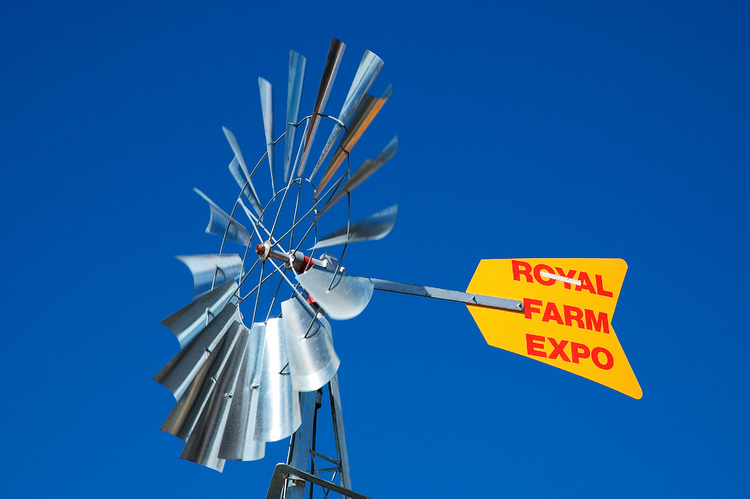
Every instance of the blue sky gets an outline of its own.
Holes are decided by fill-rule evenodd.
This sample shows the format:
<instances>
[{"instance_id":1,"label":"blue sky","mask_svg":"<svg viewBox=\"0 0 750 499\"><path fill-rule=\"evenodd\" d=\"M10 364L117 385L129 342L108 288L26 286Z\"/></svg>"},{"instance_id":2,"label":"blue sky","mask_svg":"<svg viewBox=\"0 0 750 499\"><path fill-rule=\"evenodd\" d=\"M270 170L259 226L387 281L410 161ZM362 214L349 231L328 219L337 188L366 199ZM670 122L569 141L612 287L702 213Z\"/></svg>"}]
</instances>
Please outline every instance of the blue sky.
<instances>
[{"instance_id":1,"label":"blue sky","mask_svg":"<svg viewBox=\"0 0 750 499\"><path fill-rule=\"evenodd\" d=\"M173 255L217 252L219 240L202 233L209 213L191 188L198 187L220 204L231 207L237 190L225 167L233 157L220 128L224 124L237 135L251 163L265 151L256 77L263 76L274 84L280 123L289 49L299 50L309 59L302 114L310 112L331 36L348 44L328 111L337 113L364 49L371 49L386 62L371 91L377 96L392 82L394 94L354 152L355 164L375 155L397 133L400 147L394 159L358 189L352 217L361 217L398 201L400 219L386 240L350 246L345 262L351 273L463 290L481 258L542 257L620 257L630 265L612 322L645 394L637 401L589 381L486 345L464 306L378 293L360 318L333 323L354 489L373 497L562 496L748 496L747 420L750 372L744 345L748 297L744 259L748 253L750 9L744 2L470 2L415 4L400 2L291 2L282 7L272 2L70 2L65 5L31 1L5 4L0 20L2 146L5 284L2 291L4 345L1 423L3 489L11 497L264 496L275 463L286 460L286 443L273 444L262 462L228 463L223 475L178 459L182 442L158 429L174 403L170 393L150 379L179 349L173 334L158 322L191 299L191 276Z\"/></svg>"}]
</instances>

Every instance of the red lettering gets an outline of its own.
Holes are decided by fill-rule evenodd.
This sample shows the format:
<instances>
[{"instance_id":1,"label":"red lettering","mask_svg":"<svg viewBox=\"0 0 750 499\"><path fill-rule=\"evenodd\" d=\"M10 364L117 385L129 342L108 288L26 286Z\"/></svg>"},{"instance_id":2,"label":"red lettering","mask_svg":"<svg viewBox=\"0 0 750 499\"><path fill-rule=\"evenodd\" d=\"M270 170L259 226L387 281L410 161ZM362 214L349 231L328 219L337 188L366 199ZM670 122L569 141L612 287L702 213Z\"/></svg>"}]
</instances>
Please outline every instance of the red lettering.
<instances>
[{"instance_id":1,"label":"red lettering","mask_svg":"<svg viewBox=\"0 0 750 499\"><path fill-rule=\"evenodd\" d=\"M596 347L591 349L585 344L563 340L558 341L554 338L530 334L526 333L527 354L530 356L536 356L553 360L558 358L562 361L580 364L580 360L590 358L593 363L599 368L603 370L609 370L613 368L614 364L614 359L612 354L606 349L602 347ZM545 351L545 341L549 341L553 349L548 356ZM570 342L570 358L565 351L565 348Z\"/></svg>"},{"instance_id":2,"label":"red lettering","mask_svg":"<svg viewBox=\"0 0 750 499\"><path fill-rule=\"evenodd\" d=\"M572 322L576 321L578 328L583 329L584 327L583 317L583 313L580 308L573 306L563 305L563 311L565 319L565 325L572 326Z\"/></svg>"},{"instance_id":3,"label":"red lettering","mask_svg":"<svg viewBox=\"0 0 750 499\"><path fill-rule=\"evenodd\" d=\"M533 318L531 314L535 312L537 313L541 313L541 306L543 302L540 300L528 298L523 297L523 301L524 307L524 312L525 318L529 319ZM533 306L537 306L537 308L533 308Z\"/></svg>"},{"instance_id":4,"label":"red lettering","mask_svg":"<svg viewBox=\"0 0 750 499\"><path fill-rule=\"evenodd\" d=\"M571 345L571 354L572 362L577 364L579 363L579 359L584 358L589 358L590 354L589 348L585 345L580 343L572 342Z\"/></svg>"},{"instance_id":5,"label":"red lettering","mask_svg":"<svg viewBox=\"0 0 750 499\"><path fill-rule=\"evenodd\" d=\"M604 312L598 312L598 314L595 318L595 313L593 310L585 309L584 311L585 313L586 329L591 330L595 330L598 332L602 332L606 334L610 334L608 315Z\"/></svg>"},{"instance_id":6,"label":"red lettering","mask_svg":"<svg viewBox=\"0 0 750 499\"><path fill-rule=\"evenodd\" d=\"M544 345L545 337L536 335L526 334L527 350L527 354L530 355L546 358L546 354L544 351Z\"/></svg>"},{"instance_id":7,"label":"red lettering","mask_svg":"<svg viewBox=\"0 0 750 499\"><path fill-rule=\"evenodd\" d=\"M581 281L581 285L575 287L575 291L580 291L584 289L588 290L592 294L597 294L591 281L587 273L585 272L580 272L579 278L577 279Z\"/></svg>"},{"instance_id":8,"label":"red lettering","mask_svg":"<svg viewBox=\"0 0 750 499\"><path fill-rule=\"evenodd\" d=\"M597 294L607 297L613 297L613 293L609 291L606 291L603 286L603 280L601 275L596 274L595 277L597 290Z\"/></svg>"},{"instance_id":9,"label":"red lettering","mask_svg":"<svg viewBox=\"0 0 750 499\"><path fill-rule=\"evenodd\" d=\"M572 279L574 278L576 271L577 270L571 269L567 274L562 268L558 267L554 267L558 275ZM566 290L567 289L571 289L571 285L569 282L565 282L563 281Z\"/></svg>"},{"instance_id":10,"label":"red lettering","mask_svg":"<svg viewBox=\"0 0 750 499\"><path fill-rule=\"evenodd\" d=\"M564 347L568 344L568 340L563 340L558 344L554 338L548 336L547 340L548 339L553 348L553 350L550 354L548 358L550 359L554 359L560 356L562 360L566 362L571 362L564 350Z\"/></svg>"},{"instance_id":11,"label":"red lettering","mask_svg":"<svg viewBox=\"0 0 750 499\"><path fill-rule=\"evenodd\" d=\"M532 278L531 273L532 268L530 264L524 261L516 260L511 260L512 266L513 280L520 281L521 274L526 278L526 282L530 283L534 282Z\"/></svg>"},{"instance_id":12,"label":"red lettering","mask_svg":"<svg viewBox=\"0 0 750 499\"><path fill-rule=\"evenodd\" d=\"M571 305L563 304L561 313L557 304L553 302L544 302L541 300L530 298L523 298L524 310L524 317L527 319L533 319L533 314L542 314L541 322L555 322L560 325L599 332L606 334L610 334L610 326L608 314L605 312L599 312L589 309L583 309Z\"/></svg>"},{"instance_id":13,"label":"red lettering","mask_svg":"<svg viewBox=\"0 0 750 499\"><path fill-rule=\"evenodd\" d=\"M551 278L545 277L541 275L541 271L543 270L549 274L554 274L553 269L549 266L545 264L537 264L534 268L534 276L538 283L546 286L550 286L554 284L557 280Z\"/></svg>"},{"instance_id":14,"label":"red lettering","mask_svg":"<svg viewBox=\"0 0 750 499\"><path fill-rule=\"evenodd\" d=\"M592 352L592 360L595 365L601 369L608 370L612 368L614 364L614 360L612 355L609 351L602 347L595 347ZM599 356L600 353L604 355L606 359L606 363L601 363Z\"/></svg>"},{"instance_id":15,"label":"red lettering","mask_svg":"<svg viewBox=\"0 0 750 499\"><path fill-rule=\"evenodd\" d=\"M542 320L544 322L549 322L551 319L561 325L563 325L563 320L557 307L554 302L548 302L545 308L544 314Z\"/></svg>"}]
</instances>

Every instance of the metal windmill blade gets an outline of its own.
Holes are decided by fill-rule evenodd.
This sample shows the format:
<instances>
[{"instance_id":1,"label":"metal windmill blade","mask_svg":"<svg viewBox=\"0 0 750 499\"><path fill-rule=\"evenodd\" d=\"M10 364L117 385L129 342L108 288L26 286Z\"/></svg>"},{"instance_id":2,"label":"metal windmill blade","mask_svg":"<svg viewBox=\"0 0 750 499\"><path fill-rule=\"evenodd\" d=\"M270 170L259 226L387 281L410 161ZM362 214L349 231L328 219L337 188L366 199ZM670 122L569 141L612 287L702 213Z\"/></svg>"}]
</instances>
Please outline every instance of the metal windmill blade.
<instances>
[{"instance_id":1,"label":"metal windmill blade","mask_svg":"<svg viewBox=\"0 0 750 499\"><path fill-rule=\"evenodd\" d=\"M241 224L234 219L224 211L209 198L197 188L193 190L204 199L209 204L210 212L210 220L205 232L223 237L243 246L248 246L252 239L250 232Z\"/></svg>"},{"instance_id":2,"label":"metal windmill blade","mask_svg":"<svg viewBox=\"0 0 750 499\"><path fill-rule=\"evenodd\" d=\"M265 442L255 438L255 423L258 418L260 392L259 392L262 356L258 353L263 351L265 340L265 329L255 324L250 330L246 330L248 334L248 340L232 394L233 403L230 409L221 448L218 457L225 459L246 461L262 459L265 454Z\"/></svg>"},{"instance_id":3,"label":"metal windmill blade","mask_svg":"<svg viewBox=\"0 0 750 499\"><path fill-rule=\"evenodd\" d=\"M242 175L235 175L233 168L233 163L230 163L230 168L243 193L247 198L260 217L262 209L258 196L251 179L251 175L248 169L236 138L232 132L225 127L221 127L235 155L235 159L241 170Z\"/></svg>"},{"instance_id":4,"label":"metal windmill blade","mask_svg":"<svg viewBox=\"0 0 750 499\"><path fill-rule=\"evenodd\" d=\"M267 147L267 156L270 170L271 186L273 194L276 194L275 179L275 169L274 152L275 142L273 139L273 91L272 86L268 81L263 78L258 79L259 84L261 103L266 143Z\"/></svg>"},{"instance_id":5,"label":"metal windmill blade","mask_svg":"<svg viewBox=\"0 0 750 499\"><path fill-rule=\"evenodd\" d=\"M299 116L306 64L306 58L292 49L290 52L288 86L286 123L285 142L284 173L284 185L288 184L292 173L292 156L295 143L295 138Z\"/></svg>"},{"instance_id":6,"label":"metal windmill blade","mask_svg":"<svg viewBox=\"0 0 750 499\"><path fill-rule=\"evenodd\" d=\"M394 205L375 213L363 219L341 228L325 236L321 237L312 249L317 249L354 242L377 240L381 239L390 233L395 224L398 213L398 205Z\"/></svg>"},{"instance_id":7,"label":"metal windmill blade","mask_svg":"<svg viewBox=\"0 0 750 499\"><path fill-rule=\"evenodd\" d=\"M312 143L318 128L323 111L330 95L332 86L337 74L338 70L345 48L345 44L339 40L333 38L330 46L314 107L306 133L303 142L303 148L299 163L298 176L302 176L308 159Z\"/></svg>"},{"instance_id":8,"label":"metal windmill blade","mask_svg":"<svg viewBox=\"0 0 750 499\"><path fill-rule=\"evenodd\" d=\"M241 276L243 268L242 258L236 254L222 254L212 255L189 255L177 256L176 258L184 263L192 273L194 281L194 298L208 292L216 286L219 286L228 281L237 279Z\"/></svg>"},{"instance_id":9,"label":"metal windmill blade","mask_svg":"<svg viewBox=\"0 0 750 499\"><path fill-rule=\"evenodd\" d=\"M394 156L398 146L398 138L394 137L375 159L368 159L362 165L340 189L336 194L332 196L318 213L319 217L331 208L335 204L353 191L357 187L361 184Z\"/></svg>"},{"instance_id":10,"label":"metal windmill blade","mask_svg":"<svg viewBox=\"0 0 750 499\"><path fill-rule=\"evenodd\" d=\"M286 347L292 383L298 390L303 392L317 390L325 385L331 379L338 369L340 361L333 347L333 341L330 325L322 313L315 312L311 306L297 296L281 303L283 327L285 331Z\"/></svg>"},{"instance_id":11,"label":"metal windmill blade","mask_svg":"<svg viewBox=\"0 0 750 499\"><path fill-rule=\"evenodd\" d=\"M366 279L335 272L327 269L316 266L299 275L297 279L331 319L346 320L357 316L364 310L371 298L374 287L370 281Z\"/></svg>"},{"instance_id":12,"label":"metal windmill blade","mask_svg":"<svg viewBox=\"0 0 750 499\"><path fill-rule=\"evenodd\" d=\"M289 365L286 347L285 331L281 318L268 319L265 325L265 338L260 375L258 411L256 421L254 436L257 441L273 442L288 437L298 428L301 422L301 416L299 410L298 390L292 384L292 377L287 369Z\"/></svg>"}]
</instances>

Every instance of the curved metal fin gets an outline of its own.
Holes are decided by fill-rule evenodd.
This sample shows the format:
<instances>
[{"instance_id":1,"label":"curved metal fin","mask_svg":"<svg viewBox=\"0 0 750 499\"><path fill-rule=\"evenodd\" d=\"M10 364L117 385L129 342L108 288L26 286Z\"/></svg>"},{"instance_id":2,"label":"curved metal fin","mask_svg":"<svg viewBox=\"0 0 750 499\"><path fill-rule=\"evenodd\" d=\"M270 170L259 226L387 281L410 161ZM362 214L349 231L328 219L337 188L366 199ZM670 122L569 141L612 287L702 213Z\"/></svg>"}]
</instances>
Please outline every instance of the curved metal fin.
<instances>
[{"instance_id":1,"label":"curved metal fin","mask_svg":"<svg viewBox=\"0 0 750 499\"><path fill-rule=\"evenodd\" d=\"M267 155L270 168L271 182L272 189L274 195L276 193L275 184L274 140L273 137L273 89L271 83L260 76L258 79L265 136L267 147Z\"/></svg>"},{"instance_id":2,"label":"curved metal fin","mask_svg":"<svg viewBox=\"0 0 750 499\"><path fill-rule=\"evenodd\" d=\"M209 353L213 351L219 341L233 322L241 319L236 305L228 303L223 309L219 315L214 318L156 375L153 379L164 386L172 392L176 399L180 398L205 361Z\"/></svg>"},{"instance_id":3,"label":"curved metal fin","mask_svg":"<svg viewBox=\"0 0 750 499\"><path fill-rule=\"evenodd\" d=\"M239 286L233 280L225 283L206 294L198 298L160 322L170 329L176 336L182 348L193 339L198 332L206 326L207 315L214 317L219 313L234 294Z\"/></svg>"},{"instance_id":4,"label":"curved metal fin","mask_svg":"<svg viewBox=\"0 0 750 499\"><path fill-rule=\"evenodd\" d=\"M218 457L220 447L228 413L232 402L232 394L244 350L242 345L247 339L247 334L242 334L246 330L240 323L234 322L228 332L217 361L221 365L216 375L208 378L207 383L215 385L208 393L208 397L181 454L181 458L219 471L223 470L224 460Z\"/></svg>"},{"instance_id":5,"label":"curved metal fin","mask_svg":"<svg viewBox=\"0 0 750 499\"><path fill-rule=\"evenodd\" d=\"M206 229L207 233L223 237L226 232L227 239L246 247L250 244L252 237L246 228L225 212L201 191L194 187L195 192L208 202L210 209L210 218L209 223Z\"/></svg>"},{"instance_id":6,"label":"curved metal fin","mask_svg":"<svg viewBox=\"0 0 750 499\"><path fill-rule=\"evenodd\" d=\"M263 458L265 454L265 443L254 439L255 424L258 419L259 393L262 354L265 336L265 324L255 323L249 333L249 339L246 345L246 349L233 394L233 398L226 425L222 444L219 453L219 457L225 459L249 461Z\"/></svg>"},{"instance_id":7,"label":"curved metal fin","mask_svg":"<svg viewBox=\"0 0 750 499\"><path fill-rule=\"evenodd\" d=\"M295 390L302 392L314 391L328 383L337 371L340 361L334 350L330 326L327 320L320 314L315 314L309 305L303 302L297 295L281 303L282 317L285 333L287 351L292 382Z\"/></svg>"},{"instance_id":8,"label":"curved metal fin","mask_svg":"<svg viewBox=\"0 0 750 499\"><path fill-rule=\"evenodd\" d=\"M302 55L292 49L290 52L288 86L287 104L286 125L285 146L284 169L284 184L287 185L290 179L292 167L291 160L295 143L295 139L297 127L296 126L298 120L306 66L306 58Z\"/></svg>"},{"instance_id":9,"label":"curved metal fin","mask_svg":"<svg viewBox=\"0 0 750 499\"><path fill-rule=\"evenodd\" d=\"M352 224L348 228L348 238L346 226L329 234L321 238L312 249L317 249L347 243L382 239L391 231L395 224L398 213L398 205L393 205L369 216Z\"/></svg>"},{"instance_id":10,"label":"curved metal fin","mask_svg":"<svg viewBox=\"0 0 750 499\"><path fill-rule=\"evenodd\" d=\"M368 158L361 166L326 204L320 211L316 217L320 216L357 187L368 178L384 164L394 156L398 146L398 140L395 136L391 141L374 160Z\"/></svg>"},{"instance_id":11,"label":"curved metal fin","mask_svg":"<svg viewBox=\"0 0 750 499\"><path fill-rule=\"evenodd\" d=\"M242 174L241 178L233 169L234 160L229 166L230 171L256 212L260 216L262 209L257 193L254 187L247 167L235 136L227 127L221 127L234 153Z\"/></svg>"},{"instance_id":12,"label":"curved metal fin","mask_svg":"<svg viewBox=\"0 0 750 499\"><path fill-rule=\"evenodd\" d=\"M228 166L230 172L237 184L243 192L257 213L263 210L261 206L260 208L259 202L253 192L250 184L246 179L241 169L236 157L235 156ZM256 200L258 204L256 207Z\"/></svg>"},{"instance_id":13,"label":"curved metal fin","mask_svg":"<svg viewBox=\"0 0 750 499\"><path fill-rule=\"evenodd\" d=\"M342 58L345 48L345 44L336 38L332 38L322 76L312 116L304 138L304 143L300 162L298 170L298 176L302 176L318 126L320 122L320 116L323 112L326 104Z\"/></svg>"},{"instance_id":14,"label":"curved metal fin","mask_svg":"<svg viewBox=\"0 0 750 499\"><path fill-rule=\"evenodd\" d=\"M308 293L331 318L339 320L350 319L360 314L368 304L372 296L374 286L369 279L338 273L334 276L332 271L315 266L298 275L297 280Z\"/></svg>"},{"instance_id":15,"label":"curved metal fin","mask_svg":"<svg viewBox=\"0 0 750 499\"><path fill-rule=\"evenodd\" d=\"M380 57L368 50L366 50L361 61L338 118L339 122L345 124L352 116L359 106L364 96L372 84L375 78L382 68L384 64ZM344 128L337 122L328 139L316 165L309 178L313 178L324 161L336 139Z\"/></svg>"},{"instance_id":16,"label":"curved metal fin","mask_svg":"<svg viewBox=\"0 0 750 499\"><path fill-rule=\"evenodd\" d=\"M315 197L319 194L338 169L343 161L366 130L392 94L392 85L389 85L381 97L374 97L370 95L365 95L360 106L355 114L340 143L316 190Z\"/></svg>"},{"instance_id":17,"label":"curved metal fin","mask_svg":"<svg viewBox=\"0 0 750 499\"><path fill-rule=\"evenodd\" d=\"M191 382L187 389L179 399L160 429L185 441L188 439L203 408L215 384L207 381L211 378L216 379L221 368L221 363L216 361L221 358L218 352L222 351L226 335L219 340L214 351L217 355L208 355L207 359Z\"/></svg>"},{"instance_id":18,"label":"curved metal fin","mask_svg":"<svg viewBox=\"0 0 750 499\"><path fill-rule=\"evenodd\" d=\"M253 440L271 442L290 436L301 425L301 417L298 392L293 389L291 376L288 371L288 360L283 326L281 319L273 318L267 321L265 328L265 337L259 385L259 395L257 415Z\"/></svg>"},{"instance_id":19,"label":"curved metal fin","mask_svg":"<svg viewBox=\"0 0 750 499\"><path fill-rule=\"evenodd\" d=\"M176 258L186 265L192 273L194 281L194 298L203 294L209 291L214 287L219 286L227 281L236 279L241 276L243 269L243 263L241 257L236 254L207 254L205 255L189 255L177 256Z\"/></svg>"}]
</instances>

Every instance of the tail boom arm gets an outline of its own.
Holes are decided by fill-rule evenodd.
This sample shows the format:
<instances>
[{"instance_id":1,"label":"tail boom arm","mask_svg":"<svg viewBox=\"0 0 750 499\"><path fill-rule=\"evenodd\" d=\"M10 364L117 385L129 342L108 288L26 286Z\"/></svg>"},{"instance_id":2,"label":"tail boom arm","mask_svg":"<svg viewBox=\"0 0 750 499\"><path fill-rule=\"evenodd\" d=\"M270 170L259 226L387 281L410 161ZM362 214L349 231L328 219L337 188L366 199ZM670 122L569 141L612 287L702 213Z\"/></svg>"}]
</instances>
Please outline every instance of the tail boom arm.
<instances>
[{"instance_id":1,"label":"tail boom arm","mask_svg":"<svg viewBox=\"0 0 750 499\"><path fill-rule=\"evenodd\" d=\"M516 312L524 312L523 304L521 301L497 297L462 292L427 286L408 284L394 281L372 278L368 278L373 284L375 290L384 291L450 301L463 303L468 305L472 305L505 310Z\"/></svg>"}]
</instances>

